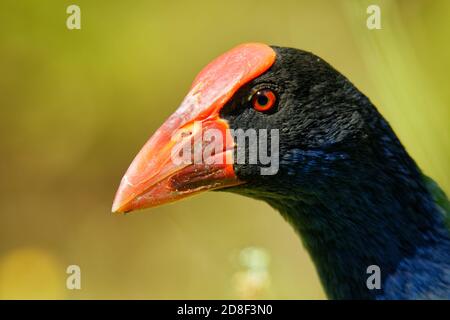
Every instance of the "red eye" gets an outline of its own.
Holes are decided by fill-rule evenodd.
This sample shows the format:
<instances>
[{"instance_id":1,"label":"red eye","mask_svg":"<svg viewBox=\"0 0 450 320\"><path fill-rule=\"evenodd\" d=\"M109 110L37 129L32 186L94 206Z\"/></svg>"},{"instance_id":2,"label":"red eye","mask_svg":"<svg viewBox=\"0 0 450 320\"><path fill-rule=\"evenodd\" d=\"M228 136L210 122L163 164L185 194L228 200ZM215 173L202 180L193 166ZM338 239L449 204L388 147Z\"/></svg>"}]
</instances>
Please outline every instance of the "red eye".
<instances>
[{"instance_id":1,"label":"red eye","mask_svg":"<svg viewBox=\"0 0 450 320\"><path fill-rule=\"evenodd\" d=\"M263 112L266 111L270 110L271 108L275 106L276 99L276 95L275 94L272 90L268 89L258 90L253 96L252 99L252 104L255 110Z\"/></svg>"}]
</instances>

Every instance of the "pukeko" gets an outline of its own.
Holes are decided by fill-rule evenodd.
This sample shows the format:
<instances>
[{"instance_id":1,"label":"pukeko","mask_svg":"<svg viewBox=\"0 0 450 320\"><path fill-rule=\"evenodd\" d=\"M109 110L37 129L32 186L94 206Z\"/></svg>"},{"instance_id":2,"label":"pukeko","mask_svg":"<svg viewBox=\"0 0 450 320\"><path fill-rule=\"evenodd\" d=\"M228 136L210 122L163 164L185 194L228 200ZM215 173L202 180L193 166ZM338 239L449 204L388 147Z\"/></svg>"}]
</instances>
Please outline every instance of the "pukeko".
<instances>
[{"instance_id":1,"label":"pukeko","mask_svg":"<svg viewBox=\"0 0 450 320\"><path fill-rule=\"evenodd\" d=\"M262 200L277 210L294 227L311 256L328 297L334 299L421 299L450 298L450 234L448 226L450 207L447 197L435 182L424 175L406 151L387 122L368 99L345 77L322 59L311 53L296 49L251 43L238 46L215 59L200 72L181 105L152 136L135 158L122 180L113 204L113 212L125 212L160 205L208 190L223 190ZM262 174L263 162L236 161L243 140L238 141L230 129L278 130L278 149L271 152L278 156L278 168L271 174ZM227 139L204 161L173 161L173 155L194 142L195 138L207 129L214 129ZM381 288L369 288L367 268L374 265L380 268ZM243 154L248 156L253 145L245 144ZM190 151L189 160L195 157L195 152ZM212 145L220 143L211 138Z\"/></svg>"}]
</instances>

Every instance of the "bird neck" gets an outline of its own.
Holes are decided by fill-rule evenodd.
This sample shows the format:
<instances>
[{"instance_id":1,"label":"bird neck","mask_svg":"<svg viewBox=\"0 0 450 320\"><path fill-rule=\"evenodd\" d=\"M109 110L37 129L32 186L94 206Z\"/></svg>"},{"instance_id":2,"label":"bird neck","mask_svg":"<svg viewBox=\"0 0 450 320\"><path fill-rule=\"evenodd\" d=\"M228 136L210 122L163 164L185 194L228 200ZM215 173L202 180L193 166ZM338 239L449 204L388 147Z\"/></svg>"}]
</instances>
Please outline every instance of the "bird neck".
<instances>
[{"instance_id":1,"label":"bird neck","mask_svg":"<svg viewBox=\"0 0 450 320\"><path fill-rule=\"evenodd\" d=\"M441 219L430 219L430 224L422 229L417 226L409 226L410 221L397 221L393 226L392 221L380 220L371 222L366 219L355 218L351 223L324 223L321 217L335 214L332 208L328 208L322 204L292 203L279 209L283 216L287 218L299 234L315 265L325 291L330 298L337 299L396 299L423 298L422 292L432 288L449 265L450 242ZM340 215L363 216L367 214L366 210L359 209L350 206L345 209L340 208ZM373 285L377 280L373 277L369 279L374 273L370 266L376 266L380 271L379 275L380 287L369 289L368 281ZM416 285L419 278L430 283L423 283L416 288L411 287ZM405 291L406 283L410 285L410 291ZM390 208L381 209L388 213Z\"/></svg>"},{"instance_id":2,"label":"bird neck","mask_svg":"<svg viewBox=\"0 0 450 320\"><path fill-rule=\"evenodd\" d=\"M332 192L319 192L320 196L313 196L281 201L269 200L269 204L278 209L299 234L315 265L327 295L334 299L398 299L423 298L427 288L433 289L436 283L442 283L442 278L449 266L450 239L442 215L437 209L430 194L423 190L401 190L403 195L399 196L389 186L372 184L372 189L367 188L363 190L361 185L344 186ZM370 266L376 266L380 271L378 275L374 273ZM380 282L380 288L376 287L377 278ZM367 286L370 281L371 289Z\"/></svg>"}]
</instances>

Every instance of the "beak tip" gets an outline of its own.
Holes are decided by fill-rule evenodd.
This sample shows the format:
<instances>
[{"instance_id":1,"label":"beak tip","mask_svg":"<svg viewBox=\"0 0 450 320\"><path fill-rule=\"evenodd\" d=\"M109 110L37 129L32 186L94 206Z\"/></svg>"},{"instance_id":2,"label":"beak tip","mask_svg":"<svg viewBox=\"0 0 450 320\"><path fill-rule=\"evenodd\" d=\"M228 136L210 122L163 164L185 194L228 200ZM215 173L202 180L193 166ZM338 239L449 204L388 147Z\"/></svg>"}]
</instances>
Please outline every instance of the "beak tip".
<instances>
[{"instance_id":1,"label":"beak tip","mask_svg":"<svg viewBox=\"0 0 450 320\"><path fill-rule=\"evenodd\" d=\"M133 208L130 208L133 197L133 193L130 193L130 191L128 187L128 185L124 184L123 179L122 177L122 180L115 195L111 209L112 214L123 214L133 210Z\"/></svg>"},{"instance_id":2,"label":"beak tip","mask_svg":"<svg viewBox=\"0 0 450 320\"><path fill-rule=\"evenodd\" d=\"M119 207L114 203L111 210L111 213L116 214L123 213L120 211L120 207Z\"/></svg>"},{"instance_id":3,"label":"beak tip","mask_svg":"<svg viewBox=\"0 0 450 320\"><path fill-rule=\"evenodd\" d=\"M111 212L114 214L121 214L126 212L124 203L123 203L122 199L119 198L121 197L116 196L113 202L112 209L111 207Z\"/></svg>"}]
</instances>

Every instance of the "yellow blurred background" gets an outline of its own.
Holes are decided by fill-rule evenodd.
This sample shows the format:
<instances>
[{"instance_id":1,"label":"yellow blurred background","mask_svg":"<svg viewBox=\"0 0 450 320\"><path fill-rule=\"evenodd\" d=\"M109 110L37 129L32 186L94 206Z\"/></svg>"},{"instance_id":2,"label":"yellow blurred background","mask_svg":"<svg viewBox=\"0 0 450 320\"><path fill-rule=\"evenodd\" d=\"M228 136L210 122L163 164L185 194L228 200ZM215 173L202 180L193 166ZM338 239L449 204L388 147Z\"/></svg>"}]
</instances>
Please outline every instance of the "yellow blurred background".
<instances>
[{"instance_id":1,"label":"yellow blurred background","mask_svg":"<svg viewBox=\"0 0 450 320\"><path fill-rule=\"evenodd\" d=\"M370 98L390 122L419 166L450 194L450 145L448 125L450 118L450 0L359 1L342 0L328 1L206 1L32 1L2 0L0 4L0 204L0 298L141 299L265 298L284 299L325 299L313 265L295 233L279 214L263 203L226 193L208 193L174 204L125 216L110 215L112 200L120 179L137 151L165 118L178 106L197 72L219 54L240 43L254 41L309 50L322 57L343 73ZM66 267L75 264L81 267L81 290L66 290ZM381 7L382 30L368 30L366 7L376 3ZM66 7L76 3L81 9L81 30L67 30Z\"/></svg>"}]
</instances>

